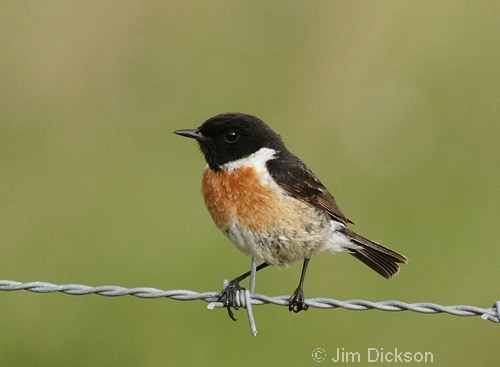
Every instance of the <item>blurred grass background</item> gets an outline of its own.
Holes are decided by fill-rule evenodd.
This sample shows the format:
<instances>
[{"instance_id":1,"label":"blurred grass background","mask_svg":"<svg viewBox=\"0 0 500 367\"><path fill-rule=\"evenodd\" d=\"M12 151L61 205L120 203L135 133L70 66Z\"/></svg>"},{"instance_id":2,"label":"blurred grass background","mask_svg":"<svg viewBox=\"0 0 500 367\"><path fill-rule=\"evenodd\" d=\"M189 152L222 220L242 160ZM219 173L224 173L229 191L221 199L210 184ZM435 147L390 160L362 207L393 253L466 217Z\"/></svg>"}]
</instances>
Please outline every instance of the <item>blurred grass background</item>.
<instances>
[{"instance_id":1,"label":"blurred grass background","mask_svg":"<svg viewBox=\"0 0 500 367\"><path fill-rule=\"evenodd\" d=\"M250 259L240 254L214 227L202 203L199 178L205 164L194 143L171 134L174 129L195 127L218 112L239 111L258 115L283 135L290 149L303 158L337 197L345 213L357 223L356 230L409 256L410 262L394 280L386 281L348 256L321 255L312 262L306 283L306 296L351 299L421 301L489 307L499 296L498 210L500 85L500 7L496 1L276 1L272 2L198 1L4 1L0 6L0 230L1 236L0 279L156 287L164 289L220 290L223 278L231 278L248 269ZM437 366L495 365L499 362L498 326L485 321L440 315L312 310L296 315L280 307L266 306L255 308L259 337L251 338L244 310L238 313L239 321L233 324L223 310L208 312L204 302L188 302L2 292L0 296L0 366L70 366L315 365L310 352L320 346L332 357L337 347L364 354L368 347L418 352L432 351ZM269 269L258 275L257 291L270 295L291 294L299 278L300 264L285 270Z\"/></svg>"}]
</instances>

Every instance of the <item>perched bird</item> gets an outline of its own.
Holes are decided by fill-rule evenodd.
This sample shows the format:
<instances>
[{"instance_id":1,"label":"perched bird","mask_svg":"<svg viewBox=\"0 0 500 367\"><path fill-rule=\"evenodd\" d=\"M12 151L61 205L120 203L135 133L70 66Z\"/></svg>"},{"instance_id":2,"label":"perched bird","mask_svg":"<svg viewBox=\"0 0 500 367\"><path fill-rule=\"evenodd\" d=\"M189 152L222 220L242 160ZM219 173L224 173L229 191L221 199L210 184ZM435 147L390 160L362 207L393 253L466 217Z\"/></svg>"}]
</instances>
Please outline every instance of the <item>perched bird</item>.
<instances>
[{"instance_id":1,"label":"perched bird","mask_svg":"<svg viewBox=\"0 0 500 367\"><path fill-rule=\"evenodd\" d=\"M239 250L263 262L256 269L260 270L270 265L282 266L298 261L304 261L299 284L289 301L289 310L296 312L307 309L304 296L303 286L308 264L312 256L324 251L335 252L347 252L386 278L391 278L399 272L398 263L408 263L406 257L356 233L347 226L352 222L343 213L332 195L306 165L287 149L281 137L256 116L240 113L224 113L208 119L199 128L176 130L176 134L196 140L208 164L203 173L202 190L206 206L215 224L234 244ZM237 291L241 289L239 282L249 276L251 272L247 272L229 282L218 298L227 309L230 317L235 320L231 307L237 309L235 299Z\"/></svg>"}]
</instances>

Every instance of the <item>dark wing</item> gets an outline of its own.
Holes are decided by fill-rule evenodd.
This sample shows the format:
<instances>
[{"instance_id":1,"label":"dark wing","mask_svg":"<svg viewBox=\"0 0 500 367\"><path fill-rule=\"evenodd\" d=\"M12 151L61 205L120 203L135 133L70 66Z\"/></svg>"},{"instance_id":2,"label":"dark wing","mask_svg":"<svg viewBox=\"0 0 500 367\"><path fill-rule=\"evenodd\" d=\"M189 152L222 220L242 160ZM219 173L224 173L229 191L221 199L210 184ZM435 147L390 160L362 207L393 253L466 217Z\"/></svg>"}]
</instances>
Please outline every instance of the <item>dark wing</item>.
<instances>
[{"instance_id":1,"label":"dark wing","mask_svg":"<svg viewBox=\"0 0 500 367\"><path fill-rule=\"evenodd\" d=\"M288 152L280 152L278 159L269 160L266 165L273 179L287 192L294 197L321 210L325 211L334 219L346 225L353 222L345 217L335 199L309 168L297 157Z\"/></svg>"},{"instance_id":2,"label":"dark wing","mask_svg":"<svg viewBox=\"0 0 500 367\"><path fill-rule=\"evenodd\" d=\"M399 269L398 263L406 264L408 260L405 256L393 251L382 245L357 234L346 226L348 223L354 223L344 216L339 206L334 198L324 186L300 159L288 152L280 153L279 159L270 160L266 164L269 171L273 179L287 192L294 197L321 210L326 211L333 219L343 223L346 227L340 229L340 231L359 247L352 250L351 255L361 261L386 278L390 278L398 273Z\"/></svg>"}]
</instances>

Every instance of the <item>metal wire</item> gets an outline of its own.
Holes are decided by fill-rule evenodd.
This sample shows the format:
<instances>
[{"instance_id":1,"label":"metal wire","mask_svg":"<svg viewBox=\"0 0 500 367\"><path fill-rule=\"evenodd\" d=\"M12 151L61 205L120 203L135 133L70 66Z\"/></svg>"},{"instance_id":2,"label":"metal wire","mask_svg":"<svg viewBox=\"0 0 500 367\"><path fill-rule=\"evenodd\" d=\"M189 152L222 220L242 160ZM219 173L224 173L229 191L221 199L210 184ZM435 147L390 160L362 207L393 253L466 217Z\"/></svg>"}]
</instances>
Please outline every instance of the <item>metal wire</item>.
<instances>
[{"instance_id":1,"label":"metal wire","mask_svg":"<svg viewBox=\"0 0 500 367\"><path fill-rule=\"evenodd\" d=\"M216 301L220 292L205 292L201 293L189 290L163 290L155 288L145 287L128 288L112 285L98 286L94 287L80 284L66 284L58 285L50 283L37 281L24 283L10 280L0 280L0 291L15 291L24 290L37 293L51 293L58 292L73 295L82 295L95 294L108 297L131 296L142 298L167 298L182 301L202 300L209 303L208 308L210 309L223 307L222 303ZM323 309L330 309L341 308L356 311L361 311L374 309L382 311L409 311L430 314L445 313L457 316L479 316L483 319L496 323L500 323L500 301L496 301L491 308L484 308L468 305L455 305L445 306L429 302L409 303L393 300L377 302L356 299L346 300L341 300L326 298L310 298L305 301L308 306ZM257 332L251 306L256 305L270 304L282 306L289 306L289 296L276 296L272 297L260 294L251 294L249 290L244 290L239 292L237 299L238 306L247 309L252 334L256 336Z\"/></svg>"}]
</instances>

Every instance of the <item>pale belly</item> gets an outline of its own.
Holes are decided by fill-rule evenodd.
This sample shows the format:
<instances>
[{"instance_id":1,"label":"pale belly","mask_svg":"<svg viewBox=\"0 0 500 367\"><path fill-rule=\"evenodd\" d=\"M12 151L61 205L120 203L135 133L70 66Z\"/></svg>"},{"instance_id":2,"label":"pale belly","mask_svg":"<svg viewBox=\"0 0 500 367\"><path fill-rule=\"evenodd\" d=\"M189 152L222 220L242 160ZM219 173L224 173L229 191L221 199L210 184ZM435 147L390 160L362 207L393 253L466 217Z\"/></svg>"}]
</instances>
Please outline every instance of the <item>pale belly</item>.
<instances>
[{"instance_id":1,"label":"pale belly","mask_svg":"<svg viewBox=\"0 0 500 367\"><path fill-rule=\"evenodd\" d=\"M233 220L227 229L222 231L229 238L240 251L253 256L269 264L282 266L311 257L323 251L338 252L343 252L355 247L345 236L337 231L342 224L326 218L321 218L312 207L302 207L300 211L301 215L283 217L268 227L259 229L250 229L239 221ZM298 201L300 207L306 205Z\"/></svg>"}]
</instances>

